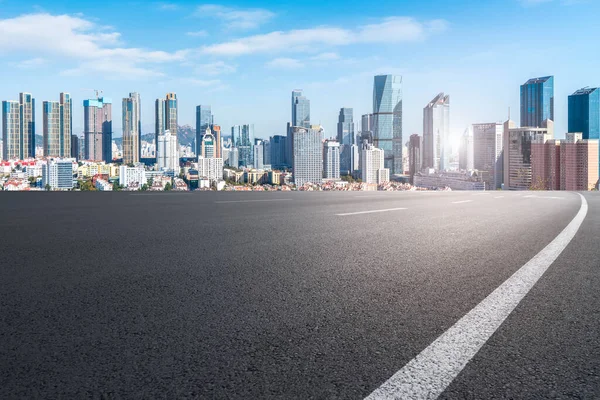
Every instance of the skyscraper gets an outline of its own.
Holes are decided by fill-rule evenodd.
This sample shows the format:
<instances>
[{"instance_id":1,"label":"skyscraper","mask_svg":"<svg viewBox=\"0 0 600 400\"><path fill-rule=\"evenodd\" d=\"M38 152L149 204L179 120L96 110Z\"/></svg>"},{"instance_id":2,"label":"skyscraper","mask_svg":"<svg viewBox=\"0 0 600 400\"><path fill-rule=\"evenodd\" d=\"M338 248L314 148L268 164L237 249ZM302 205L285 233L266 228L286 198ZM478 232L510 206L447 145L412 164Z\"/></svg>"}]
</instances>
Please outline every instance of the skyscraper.
<instances>
[{"instance_id":1,"label":"skyscraper","mask_svg":"<svg viewBox=\"0 0 600 400\"><path fill-rule=\"evenodd\" d=\"M450 102L449 95L440 92L435 98L424 107L423 112L423 166L426 168L433 168L436 170L444 170L448 168L449 151L450 151L448 142L449 132L449 108Z\"/></svg>"},{"instance_id":2,"label":"skyscraper","mask_svg":"<svg viewBox=\"0 0 600 400\"><path fill-rule=\"evenodd\" d=\"M177 135L178 125L178 105L177 98L175 93L167 93L165 101L165 126L172 134Z\"/></svg>"},{"instance_id":3,"label":"skyscraper","mask_svg":"<svg viewBox=\"0 0 600 400\"><path fill-rule=\"evenodd\" d=\"M534 78L529 80L520 87L520 117L521 127L541 127L543 122L548 119L554 121L554 76L548 76L546 77Z\"/></svg>"},{"instance_id":4,"label":"skyscraper","mask_svg":"<svg viewBox=\"0 0 600 400\"><path fill-rule=\"evenodd\" d=\"M323 178L329 180L340 180L340 143L336 141L330 140L326 140L324 144L323 151ZM352 145L347 145L347 148L350 149Z\"/></svg>"},{"instance_id":5,"label":"skyscraper","mask_svg":"<svg viewBox=\"0 0 600 400\"><path fill-rule=\"evenodd\" d=\"M463 171L466 170L470 170L474 169L473 150L473 129L471 125L464 132L460 139L459 152L459 170Z\"/></svg>"},{"instance_id":6,"label":"skyscraper","mask_svg":"<svg viewBox=\"0 0 600 400\"><path fill-rule=\"evenodd\" d=\"M389 181L389 169L384 167L384 160L385 154L383 150L377 148L370 144L366 144L361 151L361 178L364 183L373 184L380 184Z\"/></svg>"},{"instance_id":7,"label":"skyscraper","mask_svg":"<svg viewBox=\"0 0 600 400\"><path fill-rule=\"evenodd\" d=\"M568 132L581 132L583 135L583 139L600 139L600 88L585 88L578 90L568 97Z\"/></svg>"},{"instance_id":8,"label":"skyscraper","mask_svg":"<svg viewBox=\"0 0 600 400\"><path fill-rule=\"evenodd\" d=\"M80 150L79 139L76 134L72 134L71 137L71 158L74 158L78 160L80 157Z\"/></svg>"},{"instance_id":9,"label":"skyscraper","mask_svg":"<svg viewBox=\"0 0 600 400\"><path fill-rule=\"evenodd\" d=\"M141 137L140 139L141 130L140 132L141 124L140 115L141 111L140 98L139 94L134 92L129 94L129 97L123 99L122 108L122 118L123 136L122 140L123 148L123 162L127 164L132 163L136 163L140 161L140 156L141 152L140 147Z\"/></svg>"},{"instance_id":10,"label":"skyscraper","mask_svg":"<svg viewBox=\"0 0 600 400\"><path fill-rule=\"evenodd\" d=\"M110 99L106 98L99 98L95 99L84 100L84 126L85 148L85 159L93 161L104 161L108 162L112 161L112 103Z\"/></svg>"},{"instance_id":11,"label":"skyscraper","mask_svg":"<svg viewBox=\"0 0 600 400\"><path fill-rule=\"evenodd\" d=\"M216 158L216 140L214 136L211 131L210 127L207 127L204 132L202 136L201 143L200 156L206 158Z\"/></svg>"},{"instance_id":12,"label":"skyscraper","mask_svg":"<svg viewBox=\"0 0 600 400\"><path fill-rule=\"evenodd\" d=\"M384 162L385 168L388 168L392 174L402 174L402 150L403 146L402 137L402 77L391 75L379 75L374 77L373 98L373 111L372 122L373 144L378 148L384 150Z\"/></svg>"},{"instance_id":13,"label":"skyscraper","mask_svg":"<svg viewBox=\"0 0 600 400\"><path fill-rule=\"evenodd\" d=\"M222 155L222 145L221 127L218 125L213 124L212 127L212 133L215 139L215 144L216 148L215 153L215 157L220 158L224 158Z\"/></svg>"},{"instance_id":14,"label":"skyscraper","mask_svg":"<svg viewBox=\"0 0 600 400\"><path fill-rule=\"evenodd\" d=\"M352 108L341 108L338 119L337 132L337 140L340 145L351 145L355 143L354 133L353 110Z\"/></svg>"},{"instance_id":15,"label":"skyscraper","mask_svg":"<svg viewBox=\"0 0 600 400\"><path fill-rule=\"evenodd\" d=\"M292 122L291 120L292 127L301 127L310 128L310 101L306 97L302 95L302 90L293 90L292 93Z\"/></svg>"},{"instance_id":16,"label":"skyscraper","mask_svg":"<svg viewBox=\"0 0 600 400\"><path fill-rule=\"evenodd\" d=\"M254 161L253 165L255 169L263 169L264 167L264 142L261 140L256 140L255 144L254 145L254 153L253 157Z\"/></svg>"},{"instance_id":17,"label":"skyscraper","mask_svg":"<svg viewBox=\"0 0 600 400\"><path fill-rule=\"evenodd\" d=\"M3 159L7 160L16 158L21 160L23 152L22 152L20 124L20 106L18 101L2 101L2 124L3 146Z\"/></svg>"},{"instance_id":18,"label":"skyscraper","mask_svg":"<svg viewBox=\"0 0 600 400\"><path fill-rule=\"evenodd\" d=\"M474 169L478 170L483 181L486 185L486 189L491 190L500 188L503 180L503 161L502 157L503 147L503 125L500 123L484 123L480 124L473 124L473 150L474 160L473 165Z\"/></svg>"},{"instance_id":19,"label":"skyscraper","mask_svg":"<svg viewBox=\"0 0 600 400\"><path fill-rule=\"evenodd\" d=\"M232 137L238 150L240 166L246 166L253 165L253 156L252 145L254 142L254 127L253 123L248 125L237 125L232 127Z\"/></svg>"},{"instance_id":20,"label":"skyscraper","mask_svg":"<svg viewBox=\"0 0 600 400\"><path fill-rule=\"evenodd\" d=\"M202 141L202 137L205 132L207 128L212 128L213 122L213 118L210 105L197 105L196 108L196 138L197 148L193 150L197 155L200 154L200 145Z\"/></svg>"},{"instance_id":21,"label":"skyscraper","mask_svg":"<svg viewBox=\"0 0 600 400\"><path fill-rule=\"evenodd\" d=\"M177 136L172 134L168 129L159 136L157 144L157 159L158 169L161 170L173 171L175 176L179 174L179 157Z\"/></svg>"},{"instance_id":22,"label":"skyscraper","mask_svg":"<svg viewBox=\"0 0 600 400\"><path fill-rule=\"evenodd\" d=\"M273 168L283 168L288 166L287 155L287 143L288 137L280 135L275 135L270 138L271 160L271 164Z\"/></svg>"},{"instance_id":23,"label":"skyscraper","mask_svg":"<svg viewBox=\"0 0 600 400\"><path fill-rule=\"evenodd\" d=\"M165 120L165 99L156 99L155 104L155 145L158 146L158 136L163 134L166 129Z\"/></svg>"},{"instance_id":24,"label":"skyscraper","mask_svg":"<svg viewBox=\"0 0 600 400\"><path fill-rule=\"evenodd\" d=\"M413 182L415 173L419 172L422 168L423 154L423 150L422 137L417 134L410 135L409 144L409 172L411 185Z\"/></svg>"},{"instance_id":25,"label":"skyscraper","mask_svg":"<svg viewBox=\"0 0 600 400\"><path fill-rule=\"evenodd\" d=\"M35 157L35 100L30 93L19 93L19 101L3 101L2 105L3 117L3 128L2 132L3 138L3 159L14 158L22 159Z\"/></svg>"},{"instance_id":26,"label":"skyscraper","mask_svg":"<svg viewBox=\"0 0 600 400\"><path fill-rule=\"evenodd\" d=\"M49 157L68 157L72 156L71 148L72 116L72 107L71 98L68 93L60 93L59 101L43 101L43 155Z\"/></svg>"},{"instance_id":27,"label":"skyscraper","mask_svg":"<svg viewBox=\"0 0 600 400\"><path fill-rule=\"evenodd\" d=\"M317 125L310 128L291 127L293 144L293 175L294 181L297 186L301 186L307 183L321 183L323 174L322 145L323 129Z\"/></svg>"}]
</instances>

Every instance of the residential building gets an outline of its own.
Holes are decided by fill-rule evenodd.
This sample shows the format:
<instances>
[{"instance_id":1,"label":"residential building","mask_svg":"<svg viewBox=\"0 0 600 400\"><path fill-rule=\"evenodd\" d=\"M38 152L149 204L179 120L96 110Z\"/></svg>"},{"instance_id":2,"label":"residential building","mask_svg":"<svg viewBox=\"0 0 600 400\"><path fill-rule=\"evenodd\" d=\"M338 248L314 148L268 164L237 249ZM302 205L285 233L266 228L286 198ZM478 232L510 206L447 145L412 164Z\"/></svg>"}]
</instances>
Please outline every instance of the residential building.
<instances>
[{"instance_id":1,"label":"residential building","mask_svg":"<svg viewBox=\"0 0 600 400\"><path fill-rule=\"evenodd\" d=\"M412 185L414 179L414 175L422 169L423 155L423 141L421 136L417 134L410 135L408 151L409 155L409 169L410 181Z\"/></svg>"},{"instance_id":2,"label":"residential building","mask_svg":"<svg viewBox=\"0 0 600 400\"><path fill-rule=\"evenodd\" d=\"M209 179L211 183L214 182L219 181L223 179L223 158L211 158L199 157L196 170L198 171L198 175L199 179L204 178Z\"/></svg>"},{"instance_id":3,"label":"residential building","mask_svg":"<svg viewBox=\"0 0 600 400\"><path fill-rule=\"evenodd\" d=\"M232 147L229 152L228 165L232 167L238 168L239 166L239 152L237 147Z\"/></svg>"},{"instance_id":4,"label":"residential building","mask_svg":"<svg viewBox=\"0 0 600 400\"><path fill-rule=\"evenodd\" d=\"M307 183L321 183L323 174L322 146L323 134L323 129L319 126L312 126L311 128L295 127L291 128L293 147L293 173L294 181L297 186L301 186Z\"/></svg>"},{"instance_id":5,"label":"residential building","mask_svg":"<svg viewBox=\"0 0 600 400\"><path fill-rule=\"evenodd\" d=\"M376 148L376 147L370 144L365 144L361 153L361 178L363 183L372 184L380 184L389 181L389 168L384 168L385 164L385 154L384 150Z\"/></svg>"},{"instance_id":6,"label":"residential building","mask_svg":"<svg viewBox=\"0 0 600 400\"><path fill-rule=\"evenodd\" d=\"M221 127L218 125L213 124L212 129L212 133L215 139L215 156L218 158L225 158L222 153L222 142L221 131Z\"/></svg>"},{"instance_id":7,"label":"residential building","mask_svg":"<svg viewBox=\"0 0 600 400\"><path fill-rule=\"evenodd\" d=\"M503 124L499 123L481 123L472 125L473 133L473 168L477 170L485 183L488 190L500 189L503 181Z\"/></svg>"},{"instance_id":8,"label":"residential building","mask_svg":"<svg viewBox=\"0 0 600 400\"><path fill-rule=\"evenodd\" d=\"M148 182L145 169L142 167L131 167L123 165L119 167L119 185L125 188L132 189L141 189L142 186ZM167 132L164 133L167 134Z\"/></svg>"},{"instance_id":9,"label":"residential building","mask_svg":"<svg viewBox=\"0 0 600 400\"><path fill-rule=\"evenodd\" d=\"M441 171L448 169L449 155L450 149L448 140L449 136L449 118L450 102L449 95L440 92L435 98L424 107L423 112L423 167L430 168Z\"/></svg>"},{"instance_id":10,"label":"residential building","mask_svg":"<svg viewBox=\"0 0 600 400\"><path fill-rule=\"evenodd\" d=\"M560 190L561 182L561 148L564 147L561 141L552 139L546 140L545 135L539 135L531 141L531 165L532 183L530 189L545 190Z\"/></svg>"},{"instance_id":11,"label":"residential building","mask_svg":"<svg viewBox=\"0 0 600 400\"><path fill-rule=\"evenodd\" d=\"M384 150L384 166L393 174L399 174L403 173L402 166L402 150L403 146L402 135L402 77L391 75L379 75L374 77L373 95L372 136L372 142L375 147Z\"/></svg>"},{"instance_id":12,"label":"residential building","mask_svg":"<svg viewBox=\"0 0 600 400\"><path fill-rule=\"evenodd\" d=\"M211 129L213 125L213 117L210 105L197 105L196 108L196 142L197 148L194 149L194 151L198 156L201 152L201 148L202 138L207 129Z\"/></svg>"},{"instance_id":13,"label":"residential building","mask_svg":"<svg viewBox=\"0 0 600 400\"><path fill-rule=\"evenodd\" d=\"M554 76L543 77L530 79L520 87L520 123L521 127L542 127L543 121L548 120L554 121Z\"/></svg>"},{"instance_id":14,"label":"residential building","mask_svg":"<svg viewBox=\"0 0 600 400\"><path fill-rule=\"evenodd\" d=\"M98 191L112 191L113 189L113 185L108 181L104 179L100 178L99 178L95 180L95 186Z\"/></svg>"},{"instance_id":15,"label":"residential building","mask_svg":"<svg viewBox=\"0 0 600 400\"><path fill-rule=\"evenodd\" d=\"M157 154L157 164L159 170L173 171L174 175L178 175L180 169L179 165L178 143L177 136L167 129L158 139Z\"/></svg>"},{"instance_id":16,"label":"residential building","mask_svg":"<svg viewBox=\"0 0 600 400\"><path fill-rule=\"evenodd\" d=\"M255 169L263 169L264 167L264 148L263 141L258 139L255 142L253 152L254 150L253 161L254 159L253 165Z\"/></svg>"},{"instance_id":17,"label":"residential building","mask_svg":"<svg viewBox=\"0 0 600 400\"><path fill-rule=\"evenodd\" d=\"M166 129L165 118L165 99L156 99L155 104L155 144L157 145L158 141L158 137L163 134Z\"/></svg>"},{"instance_id":18,"label":"residential building","mask_svg":"<svg viewBox=\"0 0 600 400\"><path fill-rule=\"evenodd\" d=\"M565 141L560 143L560 190L583 191L598 189L598 184L599 174L597 165L600 155L598 139L583 139L583 133L567 133Z\"/></svg>"},{"instance_id":19,"label":"residential building","mask_svg":"<svg viewBox=\"0 0 600 400\"><path fill-rule=\"evenodd\" d=\"M43 153L45 157L72 157L71 149L72 115L72 107L71 98L68 93L60 93L59 101L43 101Z\"/></svg>"},{"instance_id":20,"label":"residential building","mask_svg":"<svg viewBox=\"0 0 600 400\"><path fill-rule=\"evenodd\" d=\"M141 112L140 95L134 92L129 94L129 98L123 98L122 105L122 126L123 130L122 145L123 162L128 164L131 163L137 163L140 161L141 153L140 143L141 139Z\"/></svg>"},{"instance_id":21,"label":"residential building","mask_svg":"<svg viewBox=\"0 0 600 400\"><path fill-rule=\"evenodd\" d=\"M292 127L299 127L310 128L310 101L302 94L302 90L293 90L292 93L292 122L291 120Z\"/></svg>"},{"instance_id":22,"label":"residential building","mask_svg":"<svg viewBox=\"0 0 600 400\"><path fill-rule=\"evenodd\" d=\"M165 126L172 134L177 135L178 129L178 105L177 98L175 93L167 93L165 101Z\"/></svg>"},{"instance_id":23,"label":"residential building","mask_svg":"<svg viewBox=\"0 0 600 400\"><path fill-rule=\"evenodd\" d=\"M210 127L207 127L201 139L200 156L206 158L216 158L216 140L211 131Z\"/></svg>"},{"instance_id":24,"label":"residential building","mask_svg":"<svg viewBox=\"0 0 600 400\"><path fill-rule=\"evenodd\" d=\"M554 138L554 123L550 120L543 121L541 128L527 127L517 128L513 121L508 120L504 125L503 139L504 141L504 157L503 164L504 176L503 181L505 189L520 190L527 190L531 188L532 184L531 147L532 142L540 142L544 143L548 140Z\"/></svg>"},{"instance_id":25,"label":"residential building","mask_svg":"<svg viewBox=\"0 0 600 400\"><path fill-rule=\"evenodd\" d=\"M340 142L331 140L326 140L323 147L323 178L327 180L340 180Z\"/></svg>"},{"instance_id":26,"label":"residential building","mask_svg":"<svg viewBox=\"0 0 600 400\"><path fill-rule=\"evenodd\" d=\"M84 108L84 127L85 149L85 159L93 161L103 161L108 162L112 161L112 103L111 99L103 97L103 98L84 100L83 104Z\"/></svg>"},{"instance_id":27,"label":"residential building","mask_svg":"<svg viewBox=\"0 0 600 400\"><path fill-rule=\"evenodd\" d=\"M42 168L42 182L43 186L49 185L52 190L69 190L73 188L73 160L69 159L65 159L61 160L57 159L58 160L49 160Z\"/></svg>"},{"instance_id":28,"label":"residential building","mask_svg":"<svg viewBox=\"0 0 600 400\"><path fill-rule=\"evenodd\" d=\"M5 159L12 159L14 158L23 159L35 157L35 100L30 93L19 93L19 101L2 101L2 121L3 153L2 157Z\"/></svg>"}]
</instances>

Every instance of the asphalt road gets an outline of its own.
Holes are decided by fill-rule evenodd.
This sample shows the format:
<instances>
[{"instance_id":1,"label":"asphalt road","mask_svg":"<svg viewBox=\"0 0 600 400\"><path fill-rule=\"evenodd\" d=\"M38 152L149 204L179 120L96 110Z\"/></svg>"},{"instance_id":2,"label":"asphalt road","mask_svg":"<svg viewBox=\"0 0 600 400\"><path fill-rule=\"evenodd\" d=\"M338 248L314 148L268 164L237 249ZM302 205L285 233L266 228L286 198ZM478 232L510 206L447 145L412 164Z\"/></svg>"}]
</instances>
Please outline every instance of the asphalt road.
<instances>
[{"instance_id":1,"label":"asphalt road","mask_svg":"<svg viewBox=\"0 0 600 400\"><path fill-rule=\"evenodd\" d=\"M579 212L582 201L577 193L558 192L310 193L1 193L0 201L0 398L97 398L360 399L369 395L470 311L560 234ZM540 398L600 398L600 193L585 193L590 210L574 238L514 310L440 396L445 399Z\"/></svg>"}]
</instances>

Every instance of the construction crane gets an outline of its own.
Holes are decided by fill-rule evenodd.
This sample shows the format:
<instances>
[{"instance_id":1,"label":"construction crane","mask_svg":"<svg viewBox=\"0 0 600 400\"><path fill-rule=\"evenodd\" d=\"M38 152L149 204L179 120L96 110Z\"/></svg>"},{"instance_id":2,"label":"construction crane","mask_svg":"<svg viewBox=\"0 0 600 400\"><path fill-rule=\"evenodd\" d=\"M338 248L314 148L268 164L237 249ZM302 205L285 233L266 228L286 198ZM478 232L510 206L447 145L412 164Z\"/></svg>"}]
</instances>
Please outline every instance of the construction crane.
<instances>
[{"instance_id":1,"label":"construction crane","mask_svg":"<svg viewBox=\"0 0 600 400\"><path fill-rule=\"evenodd\" d=\"M79 90L92 91L95 93L96 99L99 99L101 94L103 94L103 91L98 89L95 89L83 88Z\"/></svg>"}]
</instances>

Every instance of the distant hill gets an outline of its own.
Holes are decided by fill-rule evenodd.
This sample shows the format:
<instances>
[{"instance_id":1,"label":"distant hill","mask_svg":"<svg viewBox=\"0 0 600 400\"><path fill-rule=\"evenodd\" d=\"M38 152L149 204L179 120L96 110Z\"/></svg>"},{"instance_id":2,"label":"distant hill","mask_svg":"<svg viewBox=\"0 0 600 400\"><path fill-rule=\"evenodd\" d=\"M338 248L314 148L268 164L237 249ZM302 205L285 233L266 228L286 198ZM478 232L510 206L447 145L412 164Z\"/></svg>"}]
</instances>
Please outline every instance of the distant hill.
<instances>
[{"instance_id":1,"label":"distant hill","mask_svg":"<svg viewBox=\"0 0 600 400\"><path fill-rule=\"evenodd\" d=\"M178 140L180 145L192 145L196 133L194 128L189 125L185 125L181 126L178 126ZM141 140L151 142L155 137L154 133L146 133L142 135ZM113 139L119 148L122 148L122 137L113 137ZM41 144L42 137L40 135L36 135L36 143L39 139Z\"/></svg>"}]
</instances>

